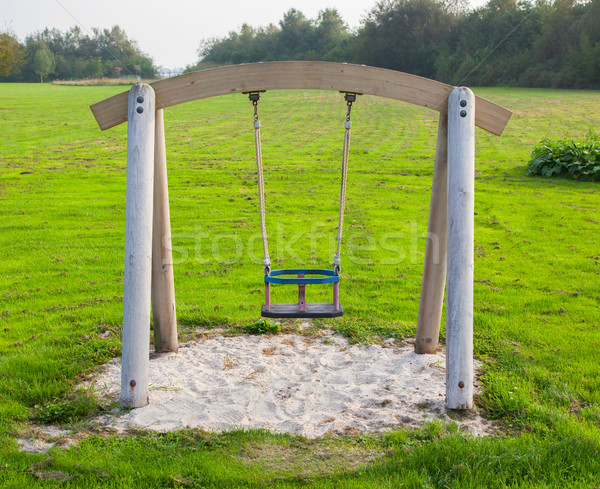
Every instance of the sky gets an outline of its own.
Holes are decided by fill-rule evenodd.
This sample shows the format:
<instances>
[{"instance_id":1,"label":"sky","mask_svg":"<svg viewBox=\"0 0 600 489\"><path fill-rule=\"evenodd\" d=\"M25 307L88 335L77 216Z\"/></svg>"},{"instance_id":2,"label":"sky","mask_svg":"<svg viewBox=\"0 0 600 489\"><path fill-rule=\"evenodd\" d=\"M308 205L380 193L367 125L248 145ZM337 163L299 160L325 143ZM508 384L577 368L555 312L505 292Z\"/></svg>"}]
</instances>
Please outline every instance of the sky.
<instances>
[{"instance_id":1,"label":"sky","mask_svg":"<svg viewBox=\"0 0 600 489\"><path fill-rule=\"evenodd\" d=\"M377 0L304 0L298 1L278 0L107 0L0 0L0 31L10 30L22 41L30 34L48 27L65 31L76 24L89 34L92 27L107 28L118 25L126 32L129 38L135 40L142 51L152 57L156 65L169 69L182 68L197 61L196 51L203 39L226 36L230 31L237 31L244 22L255 27L277 24L290 8L295 8L311 19L315 19L323 8L336 8L350 28L358 27L361 21L375 4ZM470 5L477 6L484 4L486 0L471 0Z\"/></svg>"}]
</instances>

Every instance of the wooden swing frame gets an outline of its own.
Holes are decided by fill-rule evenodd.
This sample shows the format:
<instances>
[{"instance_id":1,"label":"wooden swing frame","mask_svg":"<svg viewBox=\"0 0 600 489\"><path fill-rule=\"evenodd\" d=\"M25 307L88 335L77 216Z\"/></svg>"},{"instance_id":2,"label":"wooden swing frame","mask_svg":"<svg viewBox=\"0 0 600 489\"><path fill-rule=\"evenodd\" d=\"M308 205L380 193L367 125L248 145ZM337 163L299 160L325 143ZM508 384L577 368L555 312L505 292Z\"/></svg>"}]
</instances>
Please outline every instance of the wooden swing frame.
<instances>
[{"instance_id":1,"label":"wooden swing frame","mask_svg":"<svg viewBox=\"0 0 600 489\"><path fill-rule=\"evenodd\" d=\"M148 84L141 84L90 107L101 129L107 129L128 121L126 217L121 404L127 407L140 407L148 404L149 331L151 304L152 308L156 352L178 350L172 262L163 109L178 104L220 95L268 90L299 89L331 90L385 97L433 109L440 112L428 230L415 347L416 353L436 353L445 289L447 293L446 332L447 365L446 372L446 406L450 409L470 409L473 405L473 336L474 126L500 136L511 115L510 111L475 95L467 87L456 87L406 73L360 65L324 62L270 62L230 66L205 70Z\"/></svg>"}]
</instances>

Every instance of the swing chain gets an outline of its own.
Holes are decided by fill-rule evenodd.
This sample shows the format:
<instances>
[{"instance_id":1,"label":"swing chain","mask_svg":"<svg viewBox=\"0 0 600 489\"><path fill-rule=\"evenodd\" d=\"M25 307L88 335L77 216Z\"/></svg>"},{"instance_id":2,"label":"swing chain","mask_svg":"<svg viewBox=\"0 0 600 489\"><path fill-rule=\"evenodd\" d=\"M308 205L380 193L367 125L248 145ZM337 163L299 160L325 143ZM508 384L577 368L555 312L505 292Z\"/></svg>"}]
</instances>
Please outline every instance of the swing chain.
<instances>
[{"instance_id":1,"label":"swing chain","mask_svg":"<svg viewBox=\"0 0 600 489\"><path fill-rule=\"evenodd\" d=\"M249 100L251 101L254 108L254 120L255 122L259 121L258 108L258 102L260 99L260 93L258 92L252 92L250 93L249 94Z\"/></svg>"},{"instance_id":2,"label":"swing chain","mask_svg":"<svg viewBox=\"0 0 600 489\"><path fill-rule=\"evenodd\" d=\"M345 95L345 99L347 103L347 108L348 106L346 117L346 122L350 122L351 120L351 113L352 105L356 100L356 94L352 93L346 93Z\"/></svg>"}]
</instances>

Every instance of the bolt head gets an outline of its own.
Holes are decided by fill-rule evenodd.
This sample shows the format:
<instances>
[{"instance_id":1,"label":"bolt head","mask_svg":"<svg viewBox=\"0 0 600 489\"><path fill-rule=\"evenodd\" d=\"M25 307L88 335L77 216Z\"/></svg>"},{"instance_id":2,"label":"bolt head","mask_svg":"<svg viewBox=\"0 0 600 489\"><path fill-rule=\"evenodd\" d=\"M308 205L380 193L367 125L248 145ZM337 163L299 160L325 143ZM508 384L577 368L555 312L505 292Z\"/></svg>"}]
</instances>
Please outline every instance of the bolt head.
<instances>
[{"instance_id":1,"label":"bolt head","mask_svg":"<svg viewBox=\"0 0 600 489\"><path fill-rule=\"evenodd\" d=\"M465 116L466 118L467 112L466 110L465 110L461 110L460 112L460 116L464 118Z\"/></svg>"},{"instance_id":2,"label":"bolt head","mask_svg":"<svg viewBox=\"0 0 600 489\"><path fill-rule=\"evenodd\" d=\"M136 386L136 382L135 380L131 380L130 383L130 385L132 388Z\"/></svg>"},{"instance_id":3,"label":"bolt head","mask_svg":"<svg viewBox=\"0 0 600 489\"><path fill-rule=\"evenodd\" d=\"M139 106L141 107L137 107L136 111L140 114L143 113L144 110L143 107Z\"/></svg>"},{"instance_id":4,"label":"bolt head","mask_svg":"<svg viewBox=\"0 0 600 489\"><path fill-rule=\"evenodd\" d=\"M137 102L141 104L142 103L144 102L144 98L142 96L138 96L137 98Z\"/></svg>"},{"instance_id":5,"label":"bolt head","mask_svg":"<svg viewBox=\"0 0 600 489\"><path fill-rule=\"evenodd\" d=\"M465 385L463 381L459 381L458 386L460 389L464 388Z\"/></svg>"},{"instance_id":6,"label":"bolt head","mask_svg":"<svg viewBox=\"0 0 600 489\"><path fill-rule=\"evenodd\" d=\"M467 105L467 101L465 100L461 100L460 102L460 106L462 107L466 107Z\"/></svg>"}]
</instances>

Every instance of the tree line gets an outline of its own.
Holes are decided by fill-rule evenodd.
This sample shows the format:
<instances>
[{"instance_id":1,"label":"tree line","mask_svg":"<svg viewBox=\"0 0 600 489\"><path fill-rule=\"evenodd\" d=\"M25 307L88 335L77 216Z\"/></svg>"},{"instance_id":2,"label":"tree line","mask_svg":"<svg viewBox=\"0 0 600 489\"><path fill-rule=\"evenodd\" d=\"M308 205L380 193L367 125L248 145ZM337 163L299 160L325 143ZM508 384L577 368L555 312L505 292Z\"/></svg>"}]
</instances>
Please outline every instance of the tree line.
<instances>
[{"instance_id":1,"label":"tree line","mask_svg":"<svg viewBox=\"0 0 600 489\"><path fill-rule=\"evenodd\" d=\"M271 24L265 27L254 27L244 24L239 31L230 32L226 37L203 40L198 50L199 61L186 69L192 71L206 67L247 62L286 60L308 60L343 61L399 70L452 84L587 88L600 88L600 0L538 0L535 4L527 0L490 0L484 7L468 10L463 0L382 0L373 7L355 31L350 30L336 9L322 10L316 19L308 19L300 10L292 9L285 13L278 25Z\"/></svg>"},{"instance_id":2,"label":"tree line","mask_svg":"<svg viewBox=\"0 0 600 489\"><path fill-rule=\"evenodd\" d=\"M290 9L276 25L253 27L247 24L223 37L203 40L198 50L199 62L187 67L186 71L236 63L281 60L310 60L343 61L399 70L452 84L587 88L600 88L600 0L493 0L478 9L466 9L464 0L380 0L367 14L357 29L350 30L336 9L323 9L315 19L309 19L298 9ZM68 79L130 76L153 77L158 73L153 61L116 25L111 29L93 29L89 36L76 26L65 32L50 28L28 36L22 44L11 32L0 32L0 81L41 81L45 78Z\"/></svg>"},{"instance_id":3,"label":"tree line","mask_svg":"<svg viewBox=\"0 0 600 489\"><path fill-rule=\"evenodd\" d=\"M11 32L0 32L0 81L16 81L23 82L42 81L48 77L64 80L88 78L135 76L146 78L155 78L157 69L150 57L141 52L135 41L129 39L125 32L117 25L110 29L92 29L91 34L84 34L79 27L73 27L64 33L56 29L47 29L28 36L22 44Z\"/></svg>"}]
</instances>

